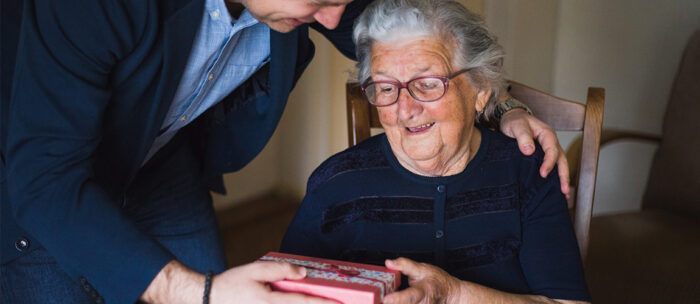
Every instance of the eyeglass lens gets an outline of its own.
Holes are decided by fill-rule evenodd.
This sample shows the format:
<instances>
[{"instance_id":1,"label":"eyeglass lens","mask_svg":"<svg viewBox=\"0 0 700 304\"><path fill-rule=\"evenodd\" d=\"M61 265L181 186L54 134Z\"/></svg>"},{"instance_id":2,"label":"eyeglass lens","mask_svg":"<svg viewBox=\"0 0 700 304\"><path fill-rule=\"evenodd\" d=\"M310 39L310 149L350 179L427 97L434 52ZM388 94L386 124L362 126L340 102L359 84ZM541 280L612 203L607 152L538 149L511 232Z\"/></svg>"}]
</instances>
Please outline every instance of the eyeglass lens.
<instances>
[{"instance_id":1,"label":"eyeglass lens","mask_svg":"<svg viewBox=\"0 0 700 304\"><path fill-rule=\"evenodd\" d=\"M428 102L438 99L444 95L445 91L445 85L444 80L440 78L427 77L412 80L407 83L407 88L412 97L420 101ZM401 84L397 82L375 82L365 88L365 92L370 102L376 105L388 105L393 103L397 100L400 93Z\"/></svg>"}]
</instances>

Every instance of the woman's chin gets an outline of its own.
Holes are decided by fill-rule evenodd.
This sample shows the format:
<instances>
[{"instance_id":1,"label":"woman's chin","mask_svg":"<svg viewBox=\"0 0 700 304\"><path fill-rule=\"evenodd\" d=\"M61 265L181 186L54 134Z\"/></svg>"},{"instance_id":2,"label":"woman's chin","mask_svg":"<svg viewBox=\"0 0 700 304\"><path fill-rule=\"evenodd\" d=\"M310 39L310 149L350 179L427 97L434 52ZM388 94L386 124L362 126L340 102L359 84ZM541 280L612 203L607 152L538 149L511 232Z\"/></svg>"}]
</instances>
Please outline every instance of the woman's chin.
<instances>
[{"instance_id":1,"label":"woman's chin","mask_svg":"<svg viewBox=\"0 0 700 304\"><path fill-rule=\"evenodd\" d=\"M433 176L438 171L439 157L436 153L425 151L415 151L406 153L407 160L412 168L416 171L417 170L419 174Z\"/></svg>"},{"instance_id":2,"label":"woman's chin","mask_svg":"<svg viewBox=\"0 0 700 304\"><path fill-rule=\"evenodd\" d=\"M437 155L435 155L431 153L432 154L408 154L409 159L413 162L416 163L428 163L432 161L437 159Z\"/></svg>"},{"instance_id":3,"label":"woman's chin","mask_svg":"<svg viewBox=\"0 0 700 304\"><path fill-rule=\"evenodd\" d=\"M437 157L437 151L441 150L433 147L435 146L429 143L404 143L402 145L404 154L413 161L418 162L423 162L428 161Z\"/></svg>"}]
</instances>

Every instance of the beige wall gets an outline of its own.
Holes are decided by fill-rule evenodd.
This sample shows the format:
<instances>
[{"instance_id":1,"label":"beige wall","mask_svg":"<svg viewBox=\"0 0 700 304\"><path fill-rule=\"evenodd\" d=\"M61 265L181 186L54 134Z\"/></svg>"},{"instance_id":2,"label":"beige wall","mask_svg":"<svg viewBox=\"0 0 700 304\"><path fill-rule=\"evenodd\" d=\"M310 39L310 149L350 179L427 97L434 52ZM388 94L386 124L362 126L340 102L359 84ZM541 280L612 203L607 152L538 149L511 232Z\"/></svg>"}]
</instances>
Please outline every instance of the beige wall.
<instances>
[{"instance_id":1,"label":"beige wall","mask_svg":"<svg viewBox=\"0 0 700 304\"><path fill-rule=\"evenodd\" d=\"M684 45L692 32L700 27L700 0L671 0L667 1L637 0L589 0L585 1L562 1L559 11L559 23L553 75L555 93L566 98L583 98L586 86L600 86L606 88L604 127L637 130L659 134L673 78L676 72ZM641 143L625 143L606 146L601 151L595 201L595 213L607 213L638 209L646 182L655 146Z\"/></svg>"},{"instance_id":2,"label":"beige wall","mask_svg":"<svg viewBox=\"0 0 700 304\"><path fill-rule=\"evenodd\" d=\"M555 0L531 0L527 1L511 0L500 0L498 1L487 1L485 8L485 18L490 31L498 37L499 42L504 47L507 56L504 65L508 77L545 91L552 91L552 72L554 61L552 60L554 53L557 16L559 1Z\"/></svg>"},{"instance_id":3,"label":"beige wall","mask_svg":"<svg viewBox=\"0 0 700 304\"><path fill-rule=\"evenodd\" d=\"M281 122L279 130L282 150L280 156L282 161L281 174L281 187L291 194L300 197L304 195L307 178L316 167L329 156L343 149L347 142L345 123L344 85L348 74L342 71L352 69L353 62L345 58L320 34L312 32L311 37L316 46L316 56L301 78L290 98L289 103Z\"/></svg>"},{"instance_id":4,"label":"beige wall","mask_svg":"<svg viewBox=\"0 0 700 304\"><path fill-rule=\"evenodd\" d=\"M280 151L279 131L277 131L271 140L263 150L253 161L240 171L224 175L224 180L227 191L227 195L212 194L215 208L219 209L228 207L237 203L272 192L277 192L281 180L278 168L281 164L279 157Z\"/></svg>"},{"instance_id":5,"label":"beige wall","mask_svg":"<svg viewBox=\"0 0 700 304\"><path fill-rule=\"evenodd\" d=\"M588 0L584 1L562 0L474 0L464 2L467 6L484 15L487 23L507 51L506 67L511 78L569 99L584 100L587 86L601 86L607 88L605 126L659 133L667 97L685 40L695 28L700 28L700 0L653 1L649 0ZM279 128L265 151L241 172L226 176L230 196L215 198L219 207L270 191L280 191L297 196L303 195L306 181L312 170L327 157L345 148L347 144L344 85L353 63L343 57L320 35L313 33L312 37L317 47L316 57L293 92ZM655 147L647 144L628 143L605 147L601 152L595 210L596 214L637 209ZM560 140L566 146L575 135L561 132Z\"/></svg>"},{"instance_id":6,"label":"beige wall","mask_svg":"<svg viewBox=\"0 0 700 304\"><path fill-rule=\"evenodd\" d=\"M637 130L660 134L662 119L670 88L684 44L692 31L700 27L700 0L653 1L649 0L596 0L574 1L538 0L529 1L503 0L487 2L485 7L487 22L499 36L508 53L506 64L512 78L551 92L560 97L584 101L587 86L598 86L606 88L605 127ZM638 210L655 146L642 143L623 143L604 147L601 151L594 214ZM577 134L559 133L560 140L565 147Z\"/></svg>"}]
</instances>

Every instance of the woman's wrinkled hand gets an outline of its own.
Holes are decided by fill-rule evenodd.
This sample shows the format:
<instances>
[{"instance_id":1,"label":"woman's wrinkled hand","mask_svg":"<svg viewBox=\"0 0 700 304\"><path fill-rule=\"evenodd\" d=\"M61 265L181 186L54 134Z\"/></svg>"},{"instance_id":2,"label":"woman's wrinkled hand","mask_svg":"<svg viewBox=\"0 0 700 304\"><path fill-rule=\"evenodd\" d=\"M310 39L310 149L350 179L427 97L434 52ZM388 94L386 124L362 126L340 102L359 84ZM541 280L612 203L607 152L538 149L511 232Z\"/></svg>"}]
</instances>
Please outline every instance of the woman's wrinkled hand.
<instances>
[{"instance_id":1,"label":"woman's wrinkled hand","mask_svg":"<svg viewBox=\"0 0 700 304\"><path fill-rule=\"evenodd\" d=\"M543 148L545 155L544 160L540 168L540 174L543 178L547 176L553 168L555 164L558 166L558 173L562 192L568 199L570 195L569 180L570 180L568 163L566 158L566 154L561 146L553 129L548 125L521 109L514 109L505 113L501 119L500 123L501 131L506 135L517 140L520 151L526 155L531 155L535 150L535 146L533 140L534 137Z\"/></svg>"},{"instance_id":2,"label":"woman's wrinkled hand","mask_svg":"<svg viewBox=\"0 0 700 304\"><path fill-rule=\"evenodd\" d=\"M461 285L460 280L451 276L440 268L428 264L416 262L406 258L399 258L395 260L387 260L385 264L387 268L400 271L409 278L409 288L404 290L392 293L384 297L383 303L387 304L402 303L415 304L444 303L459 303L458 299Z\"/></svg>"}]
</instances>

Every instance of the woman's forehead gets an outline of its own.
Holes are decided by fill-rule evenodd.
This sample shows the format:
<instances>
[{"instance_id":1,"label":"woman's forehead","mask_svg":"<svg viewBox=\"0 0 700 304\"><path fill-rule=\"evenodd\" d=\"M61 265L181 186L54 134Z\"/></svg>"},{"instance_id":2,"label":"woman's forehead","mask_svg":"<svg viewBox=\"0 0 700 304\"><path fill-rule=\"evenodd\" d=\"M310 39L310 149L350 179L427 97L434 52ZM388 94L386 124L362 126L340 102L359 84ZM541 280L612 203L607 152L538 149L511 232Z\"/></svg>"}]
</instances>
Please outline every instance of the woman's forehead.
<instances>
[{"instance_id":1,"label":"woman's forehead","mask_svg":"<svg viewBox=\"0 0 700 304\"><path fill-rule=\"evenodd\" d=\"M443 43L437 39L425 38L421 38L395 43L375 43L371 51L370 62L373 72L384 72L388 69L405 68L409 68L415 71L425 71L433 69L440 69L449 68L452 61L452 51Z\"/></svg>"},{"instance_id":2,"label":"woman's forehead","mask_svg":"<svg viewBox=\"0 0 700 304\"><path fill-rule=\"evenodd\" d=\"M371 51L380 50L391 50L389 49L398 50L430 50L438 52L451 53L453 44L443 40L438 37L426 36L408 36L382 41L375 41L372 45Z\"/></svg>"}]
</instances>

